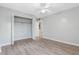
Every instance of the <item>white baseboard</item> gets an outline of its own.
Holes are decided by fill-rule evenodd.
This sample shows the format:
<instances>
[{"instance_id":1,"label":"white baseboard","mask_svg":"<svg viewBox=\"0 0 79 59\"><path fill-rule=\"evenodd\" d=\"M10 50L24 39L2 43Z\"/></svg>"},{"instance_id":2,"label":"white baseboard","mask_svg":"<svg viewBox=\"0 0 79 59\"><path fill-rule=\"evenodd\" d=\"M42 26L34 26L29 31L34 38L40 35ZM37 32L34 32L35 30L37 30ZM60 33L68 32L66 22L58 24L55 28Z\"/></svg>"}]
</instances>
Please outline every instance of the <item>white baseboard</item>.
<instances>
[{"instance_id":1,"label":"white baseboard","mask_svg":"<svg viewBox=\"0 0 79 59\"><path fill-rule=\"evenodd\" d=\"M33 37L23 37L25 38L16 39L12 40L15 41L22 40L31 38Z\"/></svg>"},{"instance_id":2,"label":"white baseboard","mask_svg":"<svg viewBox=\"0 0 79 59\"><path fill-rule=\"evenodd\" d=\"M0 54L2 51L2 46L11 45L11 43L8 43L0 45Z\"/></svg>"},{"instance_id":3,"label":"white baseboard","mask_svg":"<svg viewBox=\"0 0 79 59\"><path fill-rule=\"evenodd\" d=\"M71 45L79 47L79 44L69 42L65 41L58 40L46 37L43 38L47 39L59 42Z\"/></svg>"},{"instance_id":4,"label":"white baseboard","mask_svg":"<svg viewBox=\"0 0 79 59\"><path fill-rule=\"evenodd\" d=\"M12 44L13 45L14 43L14 41L11 43L12 42L8 43L2 44L1 43L0 48L3 46L10 45ZM28 38L23 38L26 39L32 38L30 37ZM17 41L19 40L14 40L16 41ZM21 39L20 38L20 40L21 40Z\"/></svg>"},{"instance_id":5,"label":"white baseboard","mask_svg":"<svg viewBox=\"0 0 79 59\"><path fill-rule=\"evenodd\" d=\"M8 43L0 45L0 47L8 45L11 45L11 43Z\"/></svg>"}]
</instances>

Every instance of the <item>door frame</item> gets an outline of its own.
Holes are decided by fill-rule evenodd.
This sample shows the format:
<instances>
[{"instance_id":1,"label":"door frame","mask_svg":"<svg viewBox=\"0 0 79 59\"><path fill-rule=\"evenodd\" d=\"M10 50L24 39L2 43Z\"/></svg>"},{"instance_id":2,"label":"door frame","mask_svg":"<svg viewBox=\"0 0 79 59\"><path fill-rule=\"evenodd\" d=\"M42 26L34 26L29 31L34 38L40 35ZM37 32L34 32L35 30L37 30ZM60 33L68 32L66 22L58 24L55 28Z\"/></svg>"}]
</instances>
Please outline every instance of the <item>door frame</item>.
<instances>
[{"instance_id":1,"label":"door frame","mask_svg":"<svg viewBox=\"0 0 79 59\"><path fill-rule=\"evenodd\" d=\"M11 45L13 45L15 40L14 37L14 20L16 19L14 19L16 15L15 16L13 12L12 14L11 21ZM33 34L32 33L32 29L33 27L31 23L31 39ZM20 16L19 16L17 17L22 17ZM24 18L26 18L25 16ZM32 18L31 20L33 20Z\"/></svg>"}]
</instances>

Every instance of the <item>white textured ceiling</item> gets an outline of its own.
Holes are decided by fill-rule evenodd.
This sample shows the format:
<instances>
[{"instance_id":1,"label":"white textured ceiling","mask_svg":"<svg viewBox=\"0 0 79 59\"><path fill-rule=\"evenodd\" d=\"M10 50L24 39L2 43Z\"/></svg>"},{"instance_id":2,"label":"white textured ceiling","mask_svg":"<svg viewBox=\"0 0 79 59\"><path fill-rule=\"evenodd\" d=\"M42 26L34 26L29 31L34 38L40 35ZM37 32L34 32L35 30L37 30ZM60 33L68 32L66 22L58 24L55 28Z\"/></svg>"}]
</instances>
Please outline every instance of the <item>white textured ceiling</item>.
<instances>
[{"instance_id":1,"label":"white textured ceiling","mask_svg":"<svg viewBox=\"0 0 79 59\"><path fill-rule=\"evenodd\" d=\"M53 2L52 5L48 8L49 10L47 13L43 14L40 13L41 8L42 9L39 5L39 3L0 3L0 5L6 7L16 10L29 14L33 15L37 17L42 17L56 13L64 10L72 8L77 7L79 6L79 3L56 3L55 6Z\"/></svg>"}]
</instances>

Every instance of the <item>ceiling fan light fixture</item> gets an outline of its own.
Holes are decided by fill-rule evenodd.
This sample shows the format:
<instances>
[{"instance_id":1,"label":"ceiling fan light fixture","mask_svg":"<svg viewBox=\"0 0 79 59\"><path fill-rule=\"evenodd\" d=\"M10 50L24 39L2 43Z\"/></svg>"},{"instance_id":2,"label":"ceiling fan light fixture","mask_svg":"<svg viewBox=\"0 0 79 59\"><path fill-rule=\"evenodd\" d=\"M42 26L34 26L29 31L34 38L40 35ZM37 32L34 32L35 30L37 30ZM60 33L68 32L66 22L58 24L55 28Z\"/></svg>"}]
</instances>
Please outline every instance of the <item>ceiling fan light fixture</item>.
<instances>
[{"instance_id":1,"label":"ceiling fan light fixture","mask_svg":"<svg viewBox=\"0 0 79 59\"><path fill-rule=\"evenodd\" d=\"M40 11L42 12L40 13L44 13L48 12L44 9Z\"/></svg>"},{"instance_id":2,"label":"ceiling fan light fixture","mask_svg":"<svg viewBox=\"0 0 79 59\"><path fill-rule=\"evenodd\" d=\"M43 9L39 11L41 12L39 13L45 14L50 12L51 11L47 9Z\"/></svg>"}]
</instances>

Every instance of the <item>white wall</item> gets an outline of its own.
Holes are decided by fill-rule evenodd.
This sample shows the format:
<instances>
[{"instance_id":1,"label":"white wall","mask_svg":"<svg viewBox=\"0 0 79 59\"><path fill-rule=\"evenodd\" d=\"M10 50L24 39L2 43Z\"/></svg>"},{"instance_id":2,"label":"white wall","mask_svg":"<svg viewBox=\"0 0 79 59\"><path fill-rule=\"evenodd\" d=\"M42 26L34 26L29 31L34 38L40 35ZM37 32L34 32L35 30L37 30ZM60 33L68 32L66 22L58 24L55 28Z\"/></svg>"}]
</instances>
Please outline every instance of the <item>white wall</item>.
<instances>
[{"instance_id":1,"label":"white wall","mask_svg":"<svg viewBox=\"0 0 79 59\"><path fill-rule=\"evenodd\" d=\"M37 38L35 38L39 36L39 26L38 28L39 22L38 24L37 18L33 18L32 23L32 37L35 41Z\"/></svg>"},{"instance_id":2,"label":"white wall","mask_svg":"<svg viewBox=\"0 0 79 59\"><path fill-rule=\"evenodd\" d=\"M20 12L15 10L11 10L11 9L0 6L0 46L3 46L7 44L11 44L11 39L14 38L14 30L13 30L12 31L12 32L13 33L11 38L11 34L11 26L12 26L15 26L14 25L14 16L19 16L29 18L31 18L32 20L33 16ZM12 25L11 24L11 20L12 21ZM13 27L12 28L12 29L15 29ZM13 41L14 41L14 40L13 39Z\"/></svg>"},{"instance_id":3,"label":"white wall","mask_svg":"<svg viewBox=\"0 0 79 59\"><path fill-rule=\"evenodd\" d=\"M11 22L10 18L11 14L10 15L11 11L10 10L2 7L0 7L0 46L3 45L10 43L11 42L10 38L11 40Z\"/></svg>"},{"instance_id":4,"label":"white wall","mask_svg":"<svg viewBox=\"0 0 79 59\"><path fill-rule=\"evenodd\" d=\"M32 38L32 20L24 18L15 17L14 20L15 21L14 24L14 40L18 40L23 39Z\"/></svg>"},{"instance_id":5,"label":"white wall","mask_svg":"<svg viewBox=\"0 0 79 59\"><path fill-rule=\"evenodd\" d=\"M59 41L63 42L72 43L78 45L79 45L79 8L74 8L69 10L68 10L57 13L53 15L51 15L43 19L43 25L44 25L43 29L43 33L44 37L50 38L50 39Z\"/></svg>"}]
</instances>

